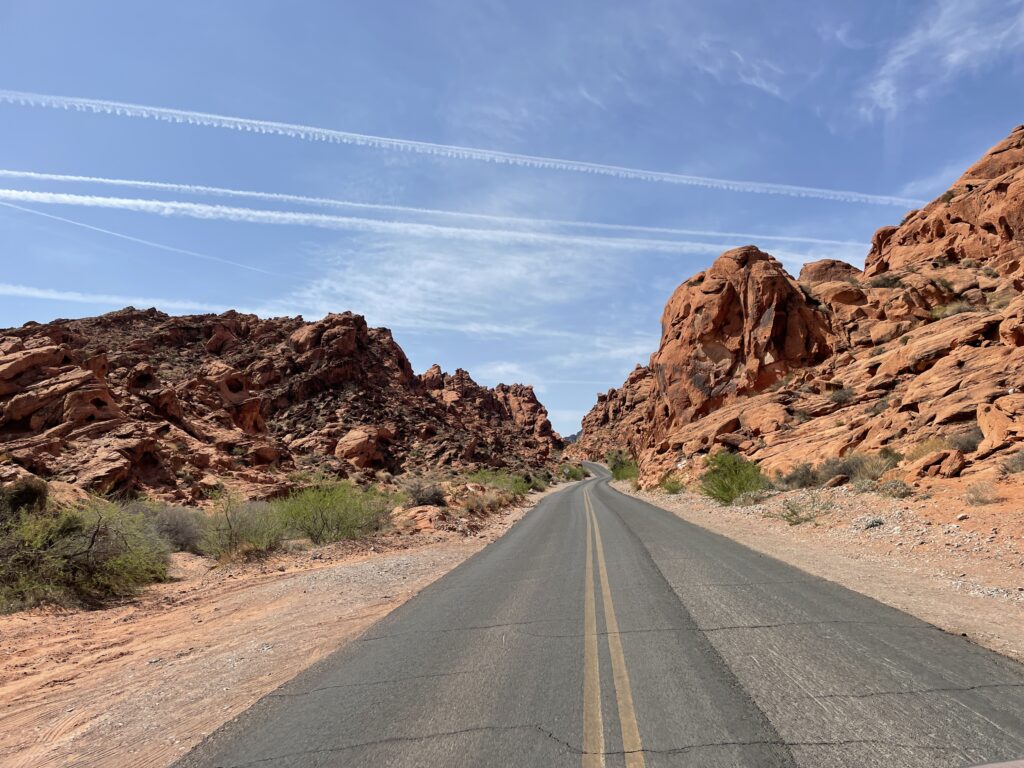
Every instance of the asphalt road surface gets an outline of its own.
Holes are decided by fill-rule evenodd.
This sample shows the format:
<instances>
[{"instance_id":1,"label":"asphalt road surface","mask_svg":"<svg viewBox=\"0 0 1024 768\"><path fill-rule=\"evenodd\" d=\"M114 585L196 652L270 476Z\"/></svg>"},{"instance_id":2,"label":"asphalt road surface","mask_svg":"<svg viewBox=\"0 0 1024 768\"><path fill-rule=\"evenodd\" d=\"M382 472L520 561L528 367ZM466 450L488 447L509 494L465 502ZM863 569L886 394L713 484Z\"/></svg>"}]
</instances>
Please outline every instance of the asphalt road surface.
<instances>
[{"instance_id":1,"label":"asphalt road surface","mask_svg":"<svg viewBox=\"0 0 1024 768\"><path fill-rule=\"evenodd\" d=\"M894 609L760 554L610 489L605 469L591 468L601 475L550 496L504 536L382 620L363 635L256 704L185 757L180 766L517 766L648 766L839 766L884 768L966 766L1024 757L1024 667Z\"/></svg>"}]
</instances>

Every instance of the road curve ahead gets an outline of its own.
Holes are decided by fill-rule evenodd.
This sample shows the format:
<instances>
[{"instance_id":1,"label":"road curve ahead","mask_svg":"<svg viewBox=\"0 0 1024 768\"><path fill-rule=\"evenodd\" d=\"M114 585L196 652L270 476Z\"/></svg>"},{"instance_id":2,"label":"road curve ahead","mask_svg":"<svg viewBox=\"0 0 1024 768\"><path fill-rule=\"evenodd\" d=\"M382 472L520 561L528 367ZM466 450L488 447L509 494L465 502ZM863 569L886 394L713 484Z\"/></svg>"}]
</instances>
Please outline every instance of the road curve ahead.
<instances>
[{"instance_id":1,"label":"road curve ahead","mask_svg":"<svg viewBox=\"0 0 1024 768\"><path fill-rule=\"evenodd\" d=\"M923 622L751 550L614 491L607 484L607 471L594 466L596 477L550 496L504 536L372 627L368 632L268 696L209 738L179 764L184 767L387 766L521 767L802 766L905 768L960 767L1024 756L1024 667Z\"/></svg>"}]
</instances>

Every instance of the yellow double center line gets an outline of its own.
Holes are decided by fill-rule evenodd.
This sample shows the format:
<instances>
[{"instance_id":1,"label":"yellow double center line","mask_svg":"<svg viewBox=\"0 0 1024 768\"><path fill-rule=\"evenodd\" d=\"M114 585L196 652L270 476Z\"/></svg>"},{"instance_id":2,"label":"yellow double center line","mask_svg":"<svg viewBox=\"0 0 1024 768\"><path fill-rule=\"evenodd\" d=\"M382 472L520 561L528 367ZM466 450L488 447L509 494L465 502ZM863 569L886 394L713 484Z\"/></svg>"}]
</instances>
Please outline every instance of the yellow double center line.
<instances>
[{"instance_id":1,"label":"yellow double center line","mask_svg":"<svg viewBox=\"0 0 1024 768\"><path fill-rule=\"evenodd\" d=\"M600 687L594 571L594 550L596 555L613 680L618 710L626 768L645 768L645 763L628 673L608 578L600 530L588 490L583 491L587 519L584 672L584 729L582 765L586 768L597 768L604 765L604 742Z\"/></svg>"}]
</instances>

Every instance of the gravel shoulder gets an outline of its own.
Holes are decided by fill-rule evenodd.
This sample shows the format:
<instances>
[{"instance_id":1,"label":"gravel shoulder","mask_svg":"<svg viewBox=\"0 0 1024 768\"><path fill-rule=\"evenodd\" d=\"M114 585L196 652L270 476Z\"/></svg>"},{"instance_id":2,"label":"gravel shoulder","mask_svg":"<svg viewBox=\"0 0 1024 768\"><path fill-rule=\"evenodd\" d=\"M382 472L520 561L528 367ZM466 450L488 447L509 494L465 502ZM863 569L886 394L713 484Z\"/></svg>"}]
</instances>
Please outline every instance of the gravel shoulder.
<instances>
[{"instance_id":1,"label":"gravel shoulder","mask_svg":"<svg viewBox=\"0 0 1024 768\"><path fill-rule=\"evenodd\" d=\"M528 505L493 515L470 537L455 532L437 531L407 535L392 534L274 557L263 562L213 567L211 561L183 554L175 555L173 581L147 589L138 599L99 611L33 610L0 618L0 764L8 768L76 765L80 768L160 767L169 765L216 728L295 675L364 631L367 627L510 529L542 496L567 487L563 485L530 497Z\"/></svg>"},{"instance_id":2,"label":"gravel shoulder","mask_svg":"<svg viewBox=\"0 0 1024 768\"><path fill-rule=\"evenodd\" d=\"M1002 487L1002 498L992 505L970 506L964 500L966 483L945 480L922 484L914 498L900 500L839 488L779 493L748 507L726 507L694 493L668 494L660 490L637 491L626 481L611 483L619 491L668 510L683 519L920 618L948 632L964 635L976 643L1024 662L1024 512L1022 487L1018 481ZM794 510L811 519L793 526L782 518Z\"/></svg>"}]
</instances>

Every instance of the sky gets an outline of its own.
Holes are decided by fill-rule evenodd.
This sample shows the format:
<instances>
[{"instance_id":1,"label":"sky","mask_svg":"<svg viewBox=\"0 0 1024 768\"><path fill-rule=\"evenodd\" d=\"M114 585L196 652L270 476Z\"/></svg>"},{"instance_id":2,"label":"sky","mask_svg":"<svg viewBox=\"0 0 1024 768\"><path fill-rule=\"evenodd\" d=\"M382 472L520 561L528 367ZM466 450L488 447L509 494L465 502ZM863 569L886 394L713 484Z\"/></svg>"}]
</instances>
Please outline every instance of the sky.
<instances>
[{"instance_id":1,"label":"sky","mask_svg":"<svg viewBox=\"0 0 1024 768\"><path fill-rule=\"evenodd\" d=\"M870 0L866 2L753 2L466 0L283 3L252 0L159 3L2 0L0 18L0 327L99 314L130 305L183 314L239 309L266 316L301 315L308 320L348 309L392 330L418 372L436 362L449 371L462 366L481 383L533 383L560 433L574 433L597 393L617 385L658 346L661 310L674 288L730 247L753 243L779 258L794 275L805 261L836 257L861 266L873 231L944 191L965 168L1024 119L1024 0Z\"/></svg>"}]
</instances>

